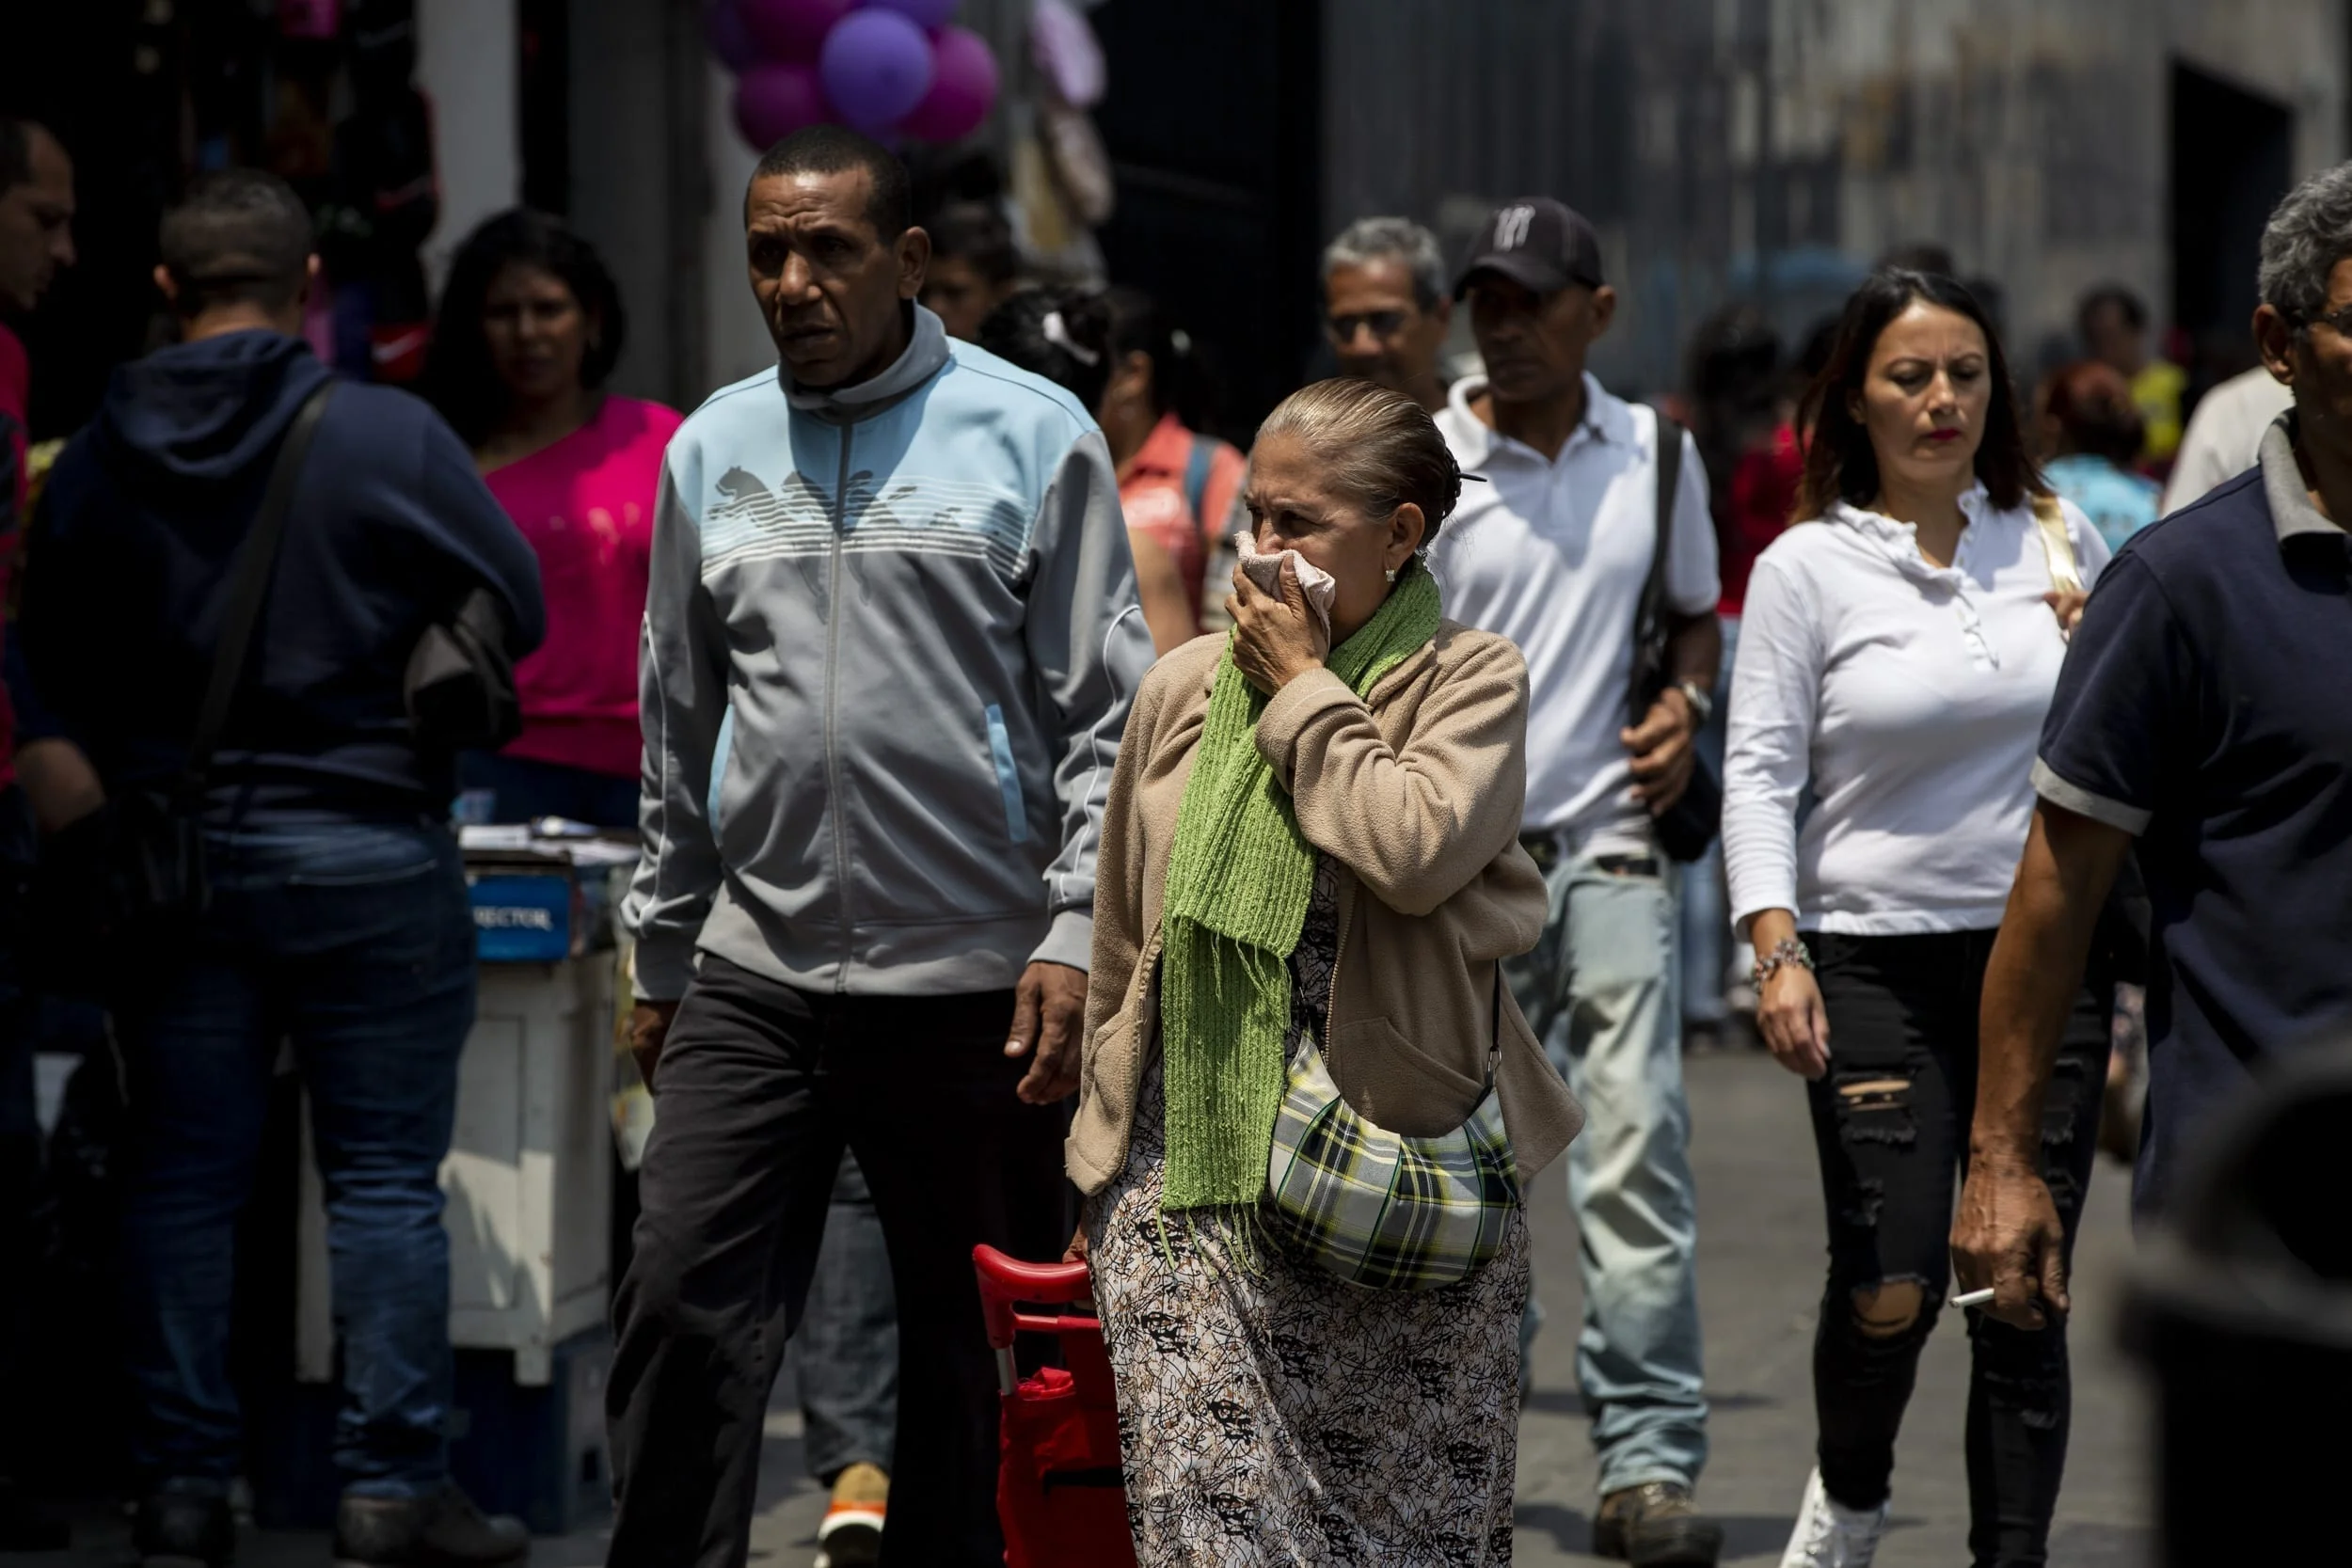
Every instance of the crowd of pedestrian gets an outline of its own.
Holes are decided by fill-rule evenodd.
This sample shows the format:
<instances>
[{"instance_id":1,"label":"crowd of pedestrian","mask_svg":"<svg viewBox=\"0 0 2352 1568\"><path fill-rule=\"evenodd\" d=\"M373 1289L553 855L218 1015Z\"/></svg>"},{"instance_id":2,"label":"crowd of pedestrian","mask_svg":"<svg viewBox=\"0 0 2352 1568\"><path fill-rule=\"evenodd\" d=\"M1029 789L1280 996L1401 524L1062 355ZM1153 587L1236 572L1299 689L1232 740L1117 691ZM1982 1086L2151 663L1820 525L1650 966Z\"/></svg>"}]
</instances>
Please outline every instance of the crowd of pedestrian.
<instances>
[{"instance_id":1,"label":"crowd of pedestrian","mask_svg":"<svg viewBox=\"0 0 2352 1568\"><path fill-rule=\"evenodd\" d=\"M1983 1567L2044 1561L2071 1430L2066 1273L2102 1137L2135 1158L2135 1219L2160 1226L2214 1117L2262 1067L2352 1010L2352 712L2321 678L2352 646L2352 164L2297 185L2263 234L2256 371L2189 400L2129 290L2084 295L2078 356L2015 381L1994 287L1929 245L1889 253L1796 356L1753 306L1709 318L1675 399L1624 397L1590 367L1622 304L1592 224L1546 196L1495 208L1457 263L1406 218L1352 222L1321 257L1323 322L1341 373L1284 398L1244 451L1207 433L1190 336L1141 291L1027 281L1004 218L984 203L917 216L899 159L856 132L819 125L770 148L743 193L746 272L778 361L685 414L607 390L625 341L625 302L592 245L543 213L500 214L455 252L418 397L334 376L304 341L315 228L285 183L245 169L202 176L163 219L155 279L174 341L118 370L100 414L30 483L23 350L0 325L1 499L25 564L6 655L11 818L0 844L0 1248L28 1255L40 1155L18 970L48 964L104 1003L121 1055L123 1319L137 1554L156 1568L228 1562L246 1436L230 1353L236 1222L251 1197L280 1040L310 1095L341 1347L339 1563L509 1563L529 1543L450 1480L449 1259L439 1186L475 992L474 932L453 820L634 830L628 1046L658 1112L615 1258L612 1564L744 1561L771 1389L794 1346L830 1565L999 1563L997 1359L984 1339L972 1248L1086 1260L1117 1386L1128 1521L1139 1562L1506 1563L1534 1307L1526 1194L1557 1160L1580 1238L1576 1378L1598 1461L1593 1550L1638 1564L1713 1564L1725 1539L1696 1496L1709 1449L1686 1052L1748 1031L1804 1085L1822 1185L1826 1263L1812 1363L1818 1438L1782 1568L1867 1568L1891 1519L1895 1448L1923 1348L1948 1304L1967 1308L1969 1558ZM73 253L72 162L40 126L0 119L0 309L26 313ZM0 1551L56 1534L7 1487L15 1429L0 1431ZM25 1291L0 1282L0 1402L24 1370ZM1478 369L1448 374L1458 314Z\"/></svg>"}]
</instances>

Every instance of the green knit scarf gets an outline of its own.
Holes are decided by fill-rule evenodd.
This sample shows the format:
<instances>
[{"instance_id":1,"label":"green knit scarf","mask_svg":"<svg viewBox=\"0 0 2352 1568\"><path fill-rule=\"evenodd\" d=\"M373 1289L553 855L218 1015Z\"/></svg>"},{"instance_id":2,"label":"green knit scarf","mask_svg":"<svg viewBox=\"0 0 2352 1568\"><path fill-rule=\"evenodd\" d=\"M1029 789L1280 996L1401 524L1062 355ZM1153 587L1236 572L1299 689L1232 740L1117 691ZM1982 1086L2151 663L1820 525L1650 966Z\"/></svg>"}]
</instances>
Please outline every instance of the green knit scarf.
<instances>
[{"instance_id":1,"label":"green knit scarf","mask_svg":"<svg viewBox=\"0 0 2352 1568\"><path fill-rule=\"evenodd\" d=\"M1272 1136L1288 1077L1282 1049L1291 1009L1286 961L1297 944L1312 893L1316 853L1299 832L1288 791L1257 750L1254 729L1268 702L1237 670L1229 648L1216 672L1194 766L1181 806L1164 893L1161 1014L1168 1148L1163 1210L1254 1205L1264 1192ZM1436 635L1439 621L1439 592L1427 571L1414 562L1370 621L1329 655L1326 666L1359 696Z\"/></svg>"}]
</instances>

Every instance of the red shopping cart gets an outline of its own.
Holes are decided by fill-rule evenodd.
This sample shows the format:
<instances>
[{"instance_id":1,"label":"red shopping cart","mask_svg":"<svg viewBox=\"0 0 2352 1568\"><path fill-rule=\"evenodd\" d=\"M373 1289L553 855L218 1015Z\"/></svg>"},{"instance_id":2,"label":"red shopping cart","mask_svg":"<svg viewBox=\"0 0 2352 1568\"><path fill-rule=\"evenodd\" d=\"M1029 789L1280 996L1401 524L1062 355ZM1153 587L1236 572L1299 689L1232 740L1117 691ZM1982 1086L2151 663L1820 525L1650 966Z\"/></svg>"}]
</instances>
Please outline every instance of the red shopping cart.
<instances>
[{"instance_id":1,"label":"red shopping cart","mask_svg":"<svg viewBox=\"0 0 2352 1568\"><path fill-rule=\"evenodd\" d=\"M1057 1307L1090 1300L1090 1278L1085 1263L1025 1264L983 1244L973 1251L989 1341L996 1353L1001 1398L1001 1455L997 1498L1009 1568L1132 1568L1136 1562L1122 1484L1113 1378L1099 1322L1094 1316L1024 1312L1023 1307ZM1065 1366L1042 1368L1024 1379L1018 1370L1012 1348L1020 1333L1050 1334L1058 1339Z\"/></svg>"}]
</instances>

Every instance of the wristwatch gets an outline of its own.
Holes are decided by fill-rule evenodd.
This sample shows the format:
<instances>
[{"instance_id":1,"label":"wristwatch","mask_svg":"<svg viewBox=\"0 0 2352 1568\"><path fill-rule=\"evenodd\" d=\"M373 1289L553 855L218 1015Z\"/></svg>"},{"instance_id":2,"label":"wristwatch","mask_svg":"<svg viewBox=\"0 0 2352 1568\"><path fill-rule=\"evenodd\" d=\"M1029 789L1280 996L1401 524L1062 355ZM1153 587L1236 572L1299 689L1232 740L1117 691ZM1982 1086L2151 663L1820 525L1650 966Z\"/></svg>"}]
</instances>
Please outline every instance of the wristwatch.
<instances>
[{"instance_id":1,"label":"wristwatch","mask_svg":"<svg viewBox=\"0 0 2352 1568\"><path fill-rule=\"evenodd\" d=\"M1684 696L1693 711L1697 727L1704 728L1710 720L1715 706L1714 698L1708 690L1692 680L1686 678L1677 683L1675 688Z\"/></svg>"}]
</instances>

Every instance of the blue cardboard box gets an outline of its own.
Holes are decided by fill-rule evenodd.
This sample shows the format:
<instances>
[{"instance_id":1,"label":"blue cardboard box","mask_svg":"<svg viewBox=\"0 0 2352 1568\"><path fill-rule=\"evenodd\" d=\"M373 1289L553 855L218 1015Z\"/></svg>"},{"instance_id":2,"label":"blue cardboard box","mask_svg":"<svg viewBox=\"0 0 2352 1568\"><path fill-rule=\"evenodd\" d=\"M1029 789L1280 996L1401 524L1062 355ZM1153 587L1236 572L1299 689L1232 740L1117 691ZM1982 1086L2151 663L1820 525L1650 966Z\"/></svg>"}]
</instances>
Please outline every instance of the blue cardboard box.
<instances>
[{"instance_id":1,"label":"blue cardboard box","mask_svg":"<svg viewBox=\"0 0 2352 1568\"><path fill-rule=\"evenodd\" d=\"M567 865L540 869L484 869L469 871L479 960L487 963L560 963L576 952L576 934L581 927L579 884L576 875Z\"/></svg>"}]
</instances>

